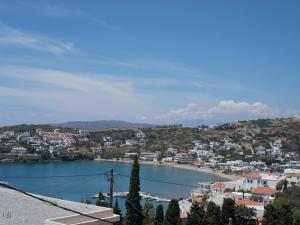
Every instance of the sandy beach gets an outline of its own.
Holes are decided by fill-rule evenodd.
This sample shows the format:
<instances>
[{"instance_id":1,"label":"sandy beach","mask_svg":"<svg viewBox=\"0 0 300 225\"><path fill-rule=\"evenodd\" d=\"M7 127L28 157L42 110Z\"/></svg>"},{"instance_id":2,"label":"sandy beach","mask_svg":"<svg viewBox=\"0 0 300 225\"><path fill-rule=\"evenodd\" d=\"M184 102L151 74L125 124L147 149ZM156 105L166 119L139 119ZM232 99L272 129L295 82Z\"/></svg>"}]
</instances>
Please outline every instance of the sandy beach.
<instances>
[{"instance_id":1,"label":"sandy beach","mask_svg":"<svg viewBox=\"0 0 300 225\"><path fill-rule=\"evenodd\" d=\"M222 171L215 170L207 168L200 168L193 165L184 164L180 164L168 162L161 163L146 161L140 161L139 163L141 164L158 166L163 167L170 167L182 169L195 171L198 172L212 174L220 177L223 178L234 181L234 180L238 180L242 178L241 176L233 175L229 175L222 173ZM114 162L123 163L132 163L132 161L130 160L125 160L109 159L105 159L97 158L96 161Z\"/></svg>"}]
</instances>

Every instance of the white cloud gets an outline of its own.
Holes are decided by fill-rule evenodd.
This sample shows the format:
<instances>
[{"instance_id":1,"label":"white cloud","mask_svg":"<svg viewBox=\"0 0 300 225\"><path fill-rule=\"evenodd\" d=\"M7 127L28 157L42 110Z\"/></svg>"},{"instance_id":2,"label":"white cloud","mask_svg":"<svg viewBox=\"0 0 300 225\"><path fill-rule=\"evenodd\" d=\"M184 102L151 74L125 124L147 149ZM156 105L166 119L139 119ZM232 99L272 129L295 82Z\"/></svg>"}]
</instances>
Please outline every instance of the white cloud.
<instances>
[{"instance_id":1,"label":"white cloud","mask_svg":"<svg viewBox=\"0 0 300 225\"><path fill-rule=\"evenodd\" d=\"M199 104L193 103L187 105L187 106L173 110L172 110L165 114L156 118L162 120L212 120L216 119L217 120L221 120L225 121L232 118L239 119L266 117L274 116L279 111L265 104L260 102L250 103L244 101L236 102L232 100L221 100L216 105L209 107L204 107Z\"/></svg>"},{"instance_id":2,"label":"white cloud","mask_svg":"<svg viewBox=\"0 0 300 225\"><path fill-rule=\"evenodd\" d=\"M226 114L234 114L243 113L251 115L265 115L271 112L272 108L265 104L260 102L250 103L244 101L238 102L236 102L232 100L224 100L219 102L217 106L215 106L210 109L210 113L217 114L221 113Z\"/></svg>"},{"instance_id":3,"label":"white cloud","mask_svg":"<svg viewBox=\"0 0 300 225\"><path fill-rule=\"evenodd\" d=\"M0 45L11 46L24 47L36 50L49 52L49 53L57 55L64 55L73 54L77 52L72 42L62 42L55 39L50 38L46 36L22 31L9 26L4 24L0 22Z\"/></svg>"}]
</instances>

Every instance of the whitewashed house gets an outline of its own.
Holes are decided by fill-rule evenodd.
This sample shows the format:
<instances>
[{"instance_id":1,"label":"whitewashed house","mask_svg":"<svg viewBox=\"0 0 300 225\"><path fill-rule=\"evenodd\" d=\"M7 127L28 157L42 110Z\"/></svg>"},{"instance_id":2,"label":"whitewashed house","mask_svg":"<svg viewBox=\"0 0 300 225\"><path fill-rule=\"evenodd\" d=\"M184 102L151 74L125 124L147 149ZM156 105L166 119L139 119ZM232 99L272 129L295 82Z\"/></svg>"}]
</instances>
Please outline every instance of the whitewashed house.
<instances>
[{"instance_id":1,"label":"whitewashed house","mask_svg":"<svg viewBox=\"0 0 300 225\"><path fill-rule=\"evenodd\" d=\"M11 149L11 153L19 155L22 155L27 153L27 149L23 147L14 147Z\"/></svg>"}]
</instances>

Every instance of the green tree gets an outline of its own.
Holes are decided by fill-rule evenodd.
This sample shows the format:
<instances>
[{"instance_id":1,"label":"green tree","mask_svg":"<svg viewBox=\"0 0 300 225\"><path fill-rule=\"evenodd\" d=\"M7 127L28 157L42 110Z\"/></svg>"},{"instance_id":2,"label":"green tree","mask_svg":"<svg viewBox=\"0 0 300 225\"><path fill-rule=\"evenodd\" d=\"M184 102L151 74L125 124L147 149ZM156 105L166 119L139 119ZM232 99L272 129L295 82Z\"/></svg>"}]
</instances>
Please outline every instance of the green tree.
<instances>
[{"instance_id":1,"label":"green tree","mask_svg":"<svg viewBox=\"0 0 300 225\"><path fill-rule=\"evenodd\" d=\"M276 186L276 190L279 191L285 191L286 190L288 185L288 181L285 179L283 180L282 180L279 182L278 183Z\"/></svg>"},{"instance_id":2,"label":"green tree","mask_svg":"<svg viewBox=\"0 0 300 225\"><path fill-rule=\"evenodd\" d=\"M181 224L180 215L180 210L178 200L174 199L172 199L169 204L167 209L166 214L163 225L176 225Z\"/></svg>"},{"instance_id":3,"label":"green tree","mask_svg":"<svg viewBox=\"0 0 300 225\"><path fill-rule=\"evenodd\" d=\"M221 214L220 207L218 206L213 202L209 202L207 205L207 224L210 225L222 225L221 220Z\"/></svg>"},{"instance_id":4,"label":"green tree","mask_svg":"<svg viewBox=\"0 0 300 225\"><path fill-rule=\"evenodd\" d=\"M122 217L121 209L119 208L118 199L116 199L113 209L113 213L119 215L120 216L120 220L119 223L115 224L117 225L121 225L122 223L123 218Z\"/></svg>"},{"instance_id":5,"label":"green tree","mask_svg":"<svg viewBox=\"0 0 300 225\"><path fill-rule=\"evenodd\" d=\"M155 219L154 224L157 225L162 225L164 221L164 215L163 206L164 205L160 204L159 205L158 204L156 208Z\"/></svg>"},{"instance_id":6,"label":"green tree","mask_svg":"<svg viewBox=\"0 0 300 225\"><path fill-rule=\"evenodd\" d=\"M105 207L107 206L107 204L105 200L105 198L102 192L99 192L97 201L96 202L97 207L98 206Z\"/></svg>"},{"instance_id":7,"label":"green tree","mask_svg":"<svg viewBox=\"0 0 300 225\"><path fill-rule=\"evenodd\" d=\"M188 215L186 225L206 225L205 214L203 207L198 205L194 203L192 206Z\"/></svg>"},{"instance_id":8,"label":"green tree","mask_svg":"<svg viewBox=\"0 0 300 225\"><path fill-rule=\"evenodd\" d=\"M126 210L125 225L142 225L144 217L142 213L142 208L140 202L141 198L139 193L140 191L140 180L139 176L140 168L138 161L138 157L136 156L135 156L133 164L132 169L129 188L129 192L126 198L126 204L125 202Z\"/></svg>"},{"instance_id":9,"label":"green tree","mask_svg":"<svg viewBox=\"0 0 300 225\"><path fill-rule=\"evenodd\" d=\"M300 210L296 210L293 215L294 219L294 225L300 225Z\"/></svg>"},{"instance_id":10,"label":"green tree","mask_svg":"<svg viewBox=\"0 0 300 225\"><path fill-rule=\"evenodd\" d=\"M280 225L293 225L293 216L292 212L291 207L289 204L286 204L282 205L278 210L277 208L278 216L279 219L277 224Z\"/></svg>"},{"instance_id":11,"label":"green tree","mask_svg":"<svg viewBox=\"0 0 300 225\"><path fill-rule=\"evenodd\" d=\"M276 225L278 221L278 217L276 207L275 209L272 205L268 205L264 207L265 209L264 213L263 218L262 224L265 225Z\"/></svg>"},{"instance_id":12,"label":"green tree","mask_svg":"<svg viewBox=\"0 0 300 225\"><path fill-rule=\"evenodd\" d=\"M234 200L230 198L227 198L223 200L222 211L222 223L224 224L228 224L229 222L229 218L233 219L232 220L233 224L237 224L235 222L235 204Z\"/></svg>"},{"instance_id":13,"label":"green tree","mask_svg":"<svg viewBox=\"0 0 300 225\"><path fill-rule=\"evenodd\" d=\"M247 206L237 206L235 210L235 214L236 224L242 225L246 225L251 224L251 221L255 218L256 214L254 211L254 209L246 207Z\"/></svg>"},{"instance_id":14,"label":"green tree","mask_svg":"<svg viewBox=\"0 0 300 225\"><path fill-rule=\"evenodd\" d=\"M143 209L143 213L145 217L144 218L143 225L154 225L155 215L154 211L154 207L153 207L152 203L147 200L145 204Z\"/></svg>"}]
</instances>

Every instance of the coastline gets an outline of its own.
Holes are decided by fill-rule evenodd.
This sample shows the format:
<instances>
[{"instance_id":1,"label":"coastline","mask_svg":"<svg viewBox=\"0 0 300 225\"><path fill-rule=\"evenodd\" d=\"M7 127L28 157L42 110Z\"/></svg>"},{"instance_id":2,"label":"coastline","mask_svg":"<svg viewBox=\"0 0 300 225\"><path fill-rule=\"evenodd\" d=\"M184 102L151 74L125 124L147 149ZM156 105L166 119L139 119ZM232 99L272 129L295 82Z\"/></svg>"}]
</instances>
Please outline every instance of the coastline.
<instances>
[{"instance_id":1,"label":"coastline","mask_svg":"<svg viewBox=\"0 0 300 225\"><path fill-rule=\"evenodd\" d=\"M207 168L200 168L193 165L183 164L170 163L168 162L160 163L148 161L140 161L139 163L143 165L149 165L163 167L168 167L181 169L195 171L197 172L210 174L215 175L219 177L233 181L241 179L243 177L236 175L228 175L221 172L223 171L219 171ZM130 160L126 160L108 159L104 159L98 158L93 160L95 160L95 161L123 163L132 163L132 161Z\"/></svg>"}]
</instances>

